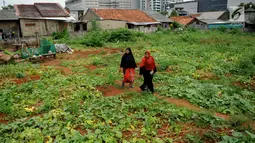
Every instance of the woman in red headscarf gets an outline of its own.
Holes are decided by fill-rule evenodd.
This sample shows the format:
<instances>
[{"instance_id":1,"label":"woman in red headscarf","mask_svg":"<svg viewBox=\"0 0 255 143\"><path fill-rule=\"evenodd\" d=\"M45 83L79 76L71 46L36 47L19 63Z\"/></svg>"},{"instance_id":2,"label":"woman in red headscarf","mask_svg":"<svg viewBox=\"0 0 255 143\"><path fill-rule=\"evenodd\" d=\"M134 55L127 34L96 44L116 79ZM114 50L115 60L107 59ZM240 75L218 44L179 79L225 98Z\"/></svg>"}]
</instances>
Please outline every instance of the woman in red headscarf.
<instances>
[{"instance_id":1,"label":"woman in red headscarf","mask_svg":"<svg viewBox=\"0 0 255 143\"><path fill-rule=\"evenodd\" d=\"M153 57L151 56L150 51L146 51L144 56L140 65L140 75L143 75L144 79L144 81L143 85L140 86L141 90L143 90L143 91L147 88L153 93L154 93L154 89L152 81L153 77L157 70L156 67L155 61Z\"/></svg>"}]
</instances>

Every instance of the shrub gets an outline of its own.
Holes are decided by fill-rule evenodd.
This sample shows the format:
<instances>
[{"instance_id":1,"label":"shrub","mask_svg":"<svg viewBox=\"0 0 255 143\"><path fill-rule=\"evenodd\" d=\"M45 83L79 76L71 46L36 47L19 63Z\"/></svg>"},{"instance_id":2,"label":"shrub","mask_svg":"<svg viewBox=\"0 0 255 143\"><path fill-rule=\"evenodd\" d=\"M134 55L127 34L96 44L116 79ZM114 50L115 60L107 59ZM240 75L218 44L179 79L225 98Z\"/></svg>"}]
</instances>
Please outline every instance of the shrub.
<instances>
[{"instance_id":1,"label":"shrub","mask_svg":"<svg viewBox=\"0 0 255 143\"><path fill-rule=\"evenodd\" d=\"M216 30L219 30L221 32L226 32L227 30L227 28L222 26L221 26Z\"/></svg>"},{"instance_id":2,"label":"shrub","mask_svg":"<svg viewBox=\"0 0 255 143\"><path fill-rule=\"evenodd\" d=\"M228 32L231 34L239 34L241 32L237 29L235 28L233 29L232 29Z\"/></svg>"},{"instance_id":3,"label":"shrub","mask_svg":"<svg viewBox=\"0 0 255 143\"><path fill-rule=\"evenodd\" d=\"M192 32L197 32L198 30L198 29L193 27L190 27L186 28L187 31Z\"/></svg>"},{"instance_id":4,"label":"shrub","mask_svg":"<svg viewBox=\"0 0 255 143\"><path fill-rule=\"evenodd\" d=\"M70 36L70 34L66 28L65 30L64 30L61 32L53 32L52 35L53 39L56 39L54 40L59 39L68 39Z\"/></svg>"},{"instance_id":5,"label":"shrub","mask_svg":"<svg viewBox=\"0 0 255 143\"><path fill-rule=\"evenodd\" d=\"M173 29L180 28L182 27L182 25L175 21L171 24L171 28Z\"/></svg>"},{"instance_id":6,"label":"shrub","mask_svg":"<svg viewBox=\"0 0 255 143\"><path fill-rule=\"evenodd\" d=\"M101 29L99 24L94 20L92 22L92 26L90 31L100 31Z\"/></svg>"},{"instance_id":7,"label":"shrub","mask_svg":"<svg viewBox=\"0 0 255 143\"><path fill-rule=\"evenodd\" d=\"M110 33L107 39L108 42L115 42L119 41L120 42L131 41L133 40L133 36L131 31L127 29L117 29L119 30L115 30L111 32Z\"/></svg>"},{"instance_id":8,"label":"shrub","mask_svg":"<svg viewBox=\"0 0 255 143\"><path fill-rule=\"evenodd\" d=\"M85 37L83 42L81 43L84 45L90 47L102 47L104 45L105 41L104 34L102 32L98 31L91 31L93 32L89 32Z\"/></svg>"}]
</instances>

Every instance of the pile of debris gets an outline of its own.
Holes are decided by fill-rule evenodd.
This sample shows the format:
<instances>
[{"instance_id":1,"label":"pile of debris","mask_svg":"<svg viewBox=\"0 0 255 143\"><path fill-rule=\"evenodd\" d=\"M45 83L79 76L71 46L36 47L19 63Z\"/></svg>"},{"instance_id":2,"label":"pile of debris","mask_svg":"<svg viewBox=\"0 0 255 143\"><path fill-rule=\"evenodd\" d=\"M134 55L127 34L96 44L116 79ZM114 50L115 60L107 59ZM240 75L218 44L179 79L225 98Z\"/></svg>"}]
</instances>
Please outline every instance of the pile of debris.
<instances>
[{"instance_id":1,"label":"pile of debris","mask_svg":"<svg viewBox=\"0 0 255 143\"><path fill-rule=\"evenodd\" d=\"M71 54L75 51L73 50L68 46L64 44L55 44L56 52L59 53L67 53Z\"/></svg>"}]
</instances>

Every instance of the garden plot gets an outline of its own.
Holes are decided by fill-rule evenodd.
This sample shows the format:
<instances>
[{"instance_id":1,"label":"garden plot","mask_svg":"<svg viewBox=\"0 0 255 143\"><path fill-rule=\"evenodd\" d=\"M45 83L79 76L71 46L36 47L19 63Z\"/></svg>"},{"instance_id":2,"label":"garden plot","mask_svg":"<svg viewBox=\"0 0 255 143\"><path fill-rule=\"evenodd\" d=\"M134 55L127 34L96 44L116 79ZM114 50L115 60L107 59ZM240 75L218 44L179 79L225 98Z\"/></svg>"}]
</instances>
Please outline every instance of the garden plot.
<instances>
[{"instance_id":1,"label":"garden plot","mask_svg":"<svg viewBox=\"0 0 255 143\"><path fill-rule=\"evenodd\" d=\"M254 142L254 94L254 90L244 85L253 81L253 62L251 53L254 49L254 41L247 40L253 35L240 35L240 42L236 42L235 35L225 34L218 32L198 32L187 31L181 34L171 33L156 33L137 37L136 42L131 41L114 43L105 43L104 47L98 48L90 48L79 45L83 50L76 50L77 43L70 47L76 51L72 54L59 54L56 59L39 64L21 63L14 65L5 65L0 68L1 91L0 114L0 140L7 142L106 142L112 143L116 142L158 142L176 142L180 143L191 142L229 142L233 141L242 142ZM145 50L151 50L158 64L158 72L154 78L156 92L155 95L140 91L139 87L142 83L142 79L138 75L138 70L136 74L135 88L131 89L127 86L121 89L122 72L118 71L122 52L127 47L131 47L137 63L142 59ZM173 44L167 44L171 38ZM239 48L246 46L244 51ZM16 80L23 81L20 85ZM223 39L217 43L218 39Z\"/></svg>"}]
</instances>

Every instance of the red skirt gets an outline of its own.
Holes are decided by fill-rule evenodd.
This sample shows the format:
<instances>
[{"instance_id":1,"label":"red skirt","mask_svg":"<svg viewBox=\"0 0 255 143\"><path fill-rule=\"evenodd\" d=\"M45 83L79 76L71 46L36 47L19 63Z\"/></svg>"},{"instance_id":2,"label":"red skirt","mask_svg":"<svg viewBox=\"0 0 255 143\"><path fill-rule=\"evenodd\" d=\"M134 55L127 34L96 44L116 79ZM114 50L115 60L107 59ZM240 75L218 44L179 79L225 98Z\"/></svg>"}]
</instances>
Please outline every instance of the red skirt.
<instances>
[{"instance_id":1,"label":"red skirt","mask_svg":"<svg viewBox=\"0 0 255 143\"><path fill-rule=\"evenodd\" d=\"M123 82L126 83L134 83L135 69L131 68L127 68L125 71L124 78Z\"/></svg>"}]
</instances>

